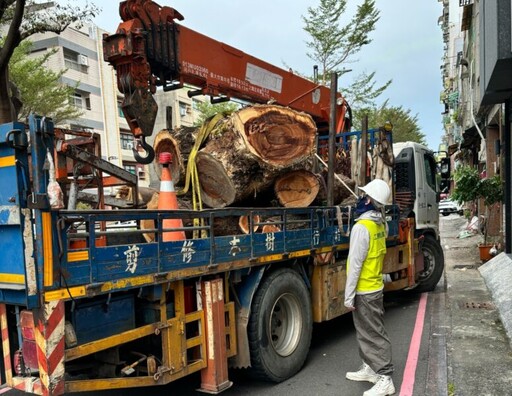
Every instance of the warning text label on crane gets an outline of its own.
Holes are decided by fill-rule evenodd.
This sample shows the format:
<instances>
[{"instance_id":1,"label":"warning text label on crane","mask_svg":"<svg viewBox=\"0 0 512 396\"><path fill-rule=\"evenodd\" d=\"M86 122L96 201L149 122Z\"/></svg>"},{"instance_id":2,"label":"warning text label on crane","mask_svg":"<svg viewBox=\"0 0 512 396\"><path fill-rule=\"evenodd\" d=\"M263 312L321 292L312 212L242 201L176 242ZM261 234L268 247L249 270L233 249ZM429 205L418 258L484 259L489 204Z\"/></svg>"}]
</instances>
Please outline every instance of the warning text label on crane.
<instances>
[{"instance_id":1,"label":"warning text label on crane","mask_svg":"<svg viewBox=\"0 0 512 396\"><path fill-rule=\"evenodd\" d=\"M283 78L279 75L271 72L253 64L247 63L246 74L246 81L252 84L275 92L280 93L282 92L282 86Z\"/></svg>"}]
</instances>

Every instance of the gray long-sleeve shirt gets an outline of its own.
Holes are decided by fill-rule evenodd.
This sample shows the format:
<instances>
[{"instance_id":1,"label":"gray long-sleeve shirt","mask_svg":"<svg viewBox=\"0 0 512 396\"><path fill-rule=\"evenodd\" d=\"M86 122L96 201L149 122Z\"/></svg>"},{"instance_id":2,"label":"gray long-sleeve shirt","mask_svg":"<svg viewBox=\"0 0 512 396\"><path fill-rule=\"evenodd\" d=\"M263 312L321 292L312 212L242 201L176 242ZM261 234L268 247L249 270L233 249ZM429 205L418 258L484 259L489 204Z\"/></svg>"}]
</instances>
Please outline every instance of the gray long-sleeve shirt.
<instances>
[{"instance_id":1,"label":"gray long-sleeve shirt","mask_svg":"<svg viewBox=\"0 0 512 396\"><path fill-rule=\"evenodd\" d=\"M345 291L345 298L344 305L348 308L353 308L357 285L361 271L363 263L366 259L368 253L370 241L370 235L366 227L362 224L356 223L351 231L349 252L348 259L349 263ZM369 211L362 214L358 219L359 220L365 219L374 221L380 224L383 222L382 216L379 211Z\"/></svg>"}]
</instances>

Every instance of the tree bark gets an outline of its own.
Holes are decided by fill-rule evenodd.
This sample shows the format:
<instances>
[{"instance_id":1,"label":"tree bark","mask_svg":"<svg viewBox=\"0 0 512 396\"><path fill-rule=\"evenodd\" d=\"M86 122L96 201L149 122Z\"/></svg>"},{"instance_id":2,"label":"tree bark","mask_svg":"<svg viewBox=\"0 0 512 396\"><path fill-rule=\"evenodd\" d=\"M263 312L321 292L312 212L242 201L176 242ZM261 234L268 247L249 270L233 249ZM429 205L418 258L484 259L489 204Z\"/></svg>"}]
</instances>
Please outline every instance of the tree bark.
<instances>
[{"instance_id":1,"label":"tree bark","mask_svg":"<svg viewBox=\"0 0 512 396\"><path fill-rule=\"evenodd\" d=\"M204 203L211 207L224 207L253 195L270 187L276 178L287 172L298 169L311 169L316 145L316 126L310 116L285 107L269 105L261 105L243 109L233 114L226 121L222 133L212 136L203 149L198 153L196 161L201 188L201 196Z\"/></svg>"},{"instance_id":2,"label":"tree bark","mask_svg":"<svg viewBox=\"0 0 512 396\"><path fill-rule=\"evenodd\" d=\"M0 124L7 123L15 121L14 117L14 107L11 101L9 85L8 72L8 68L6 67L0 70Z\"/></svg>"}]
</instances>

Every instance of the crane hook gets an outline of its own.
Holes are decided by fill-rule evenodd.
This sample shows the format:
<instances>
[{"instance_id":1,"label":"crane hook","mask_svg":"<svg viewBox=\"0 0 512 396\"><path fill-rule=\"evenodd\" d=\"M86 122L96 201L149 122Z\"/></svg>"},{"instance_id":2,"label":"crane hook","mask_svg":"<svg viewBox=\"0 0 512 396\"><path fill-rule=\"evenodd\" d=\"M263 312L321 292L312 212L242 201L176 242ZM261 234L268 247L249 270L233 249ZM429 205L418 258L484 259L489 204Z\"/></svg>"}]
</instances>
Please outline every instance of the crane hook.
<instances>
[{"instance_id":1,"label":"crane hook","mask_svg":"<svg viewBox=\"0 0 512 396\"><path fill-rule=\"evenodd\" d=\"M135 159L138 163L145 164L149 164L153 161L155 157L155 153L153 147L146 143L145 138L145 136L141 136L143 137L140 137L140 144L142 148L146 151L147 155L144 157L140 156L139 152L138 152L137 148L132 148L133 154Z\"/></svg>"}]
</instances>

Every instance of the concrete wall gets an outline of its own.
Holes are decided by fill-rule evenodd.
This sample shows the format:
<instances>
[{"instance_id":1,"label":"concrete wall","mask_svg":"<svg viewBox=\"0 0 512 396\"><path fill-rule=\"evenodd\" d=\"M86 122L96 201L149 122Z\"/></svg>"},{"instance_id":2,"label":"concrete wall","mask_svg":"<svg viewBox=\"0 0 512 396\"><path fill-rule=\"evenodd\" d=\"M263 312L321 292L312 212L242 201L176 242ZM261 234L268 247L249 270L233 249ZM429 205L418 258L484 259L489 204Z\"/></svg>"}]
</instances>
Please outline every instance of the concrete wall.
<instances>
[{"instance_id":1,"label":"concrete wall","mask_svg":"<svg viewBox=\"0 0 512 396\"><path fill-rule=\"evenodd\" d=\"M480 27L479 33L483 44L480 49L480 55L482 66L481 81L482 79L481 89L482 105L501 103L512 96L512 80L510 71L512 68L512 51L511 12L512 2L509 0L483 0L479 1Z\"/></svg>"}]
</instances>

